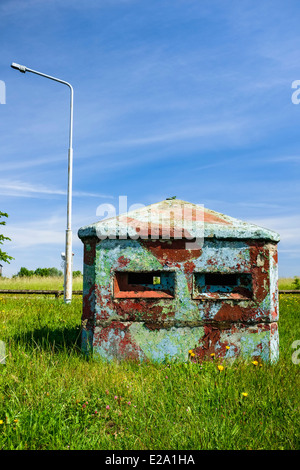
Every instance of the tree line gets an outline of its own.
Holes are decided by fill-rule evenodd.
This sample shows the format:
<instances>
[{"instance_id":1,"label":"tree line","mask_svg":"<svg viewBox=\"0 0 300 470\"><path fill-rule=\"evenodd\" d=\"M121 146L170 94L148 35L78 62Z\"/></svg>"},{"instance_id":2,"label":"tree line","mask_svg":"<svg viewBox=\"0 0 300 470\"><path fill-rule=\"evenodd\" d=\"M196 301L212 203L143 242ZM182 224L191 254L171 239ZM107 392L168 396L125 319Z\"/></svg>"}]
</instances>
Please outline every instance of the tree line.
<instances>
[{"instance_id":1,"label":"tree line","mask_svg":"<svg viewBox=\"0 0 300 470\"><path fill-rule=\"evenodd\" d=\"M46 268L38 268L34 270L30 270L25 267L21 267L18 273L12 277L29 277L33 276L50 277L54 277L63 276L63 272L54 267ZM82 275L81 270L76 270L78 271L73 271L73 277L78 277Z\"/></svg>"}]
</instances>

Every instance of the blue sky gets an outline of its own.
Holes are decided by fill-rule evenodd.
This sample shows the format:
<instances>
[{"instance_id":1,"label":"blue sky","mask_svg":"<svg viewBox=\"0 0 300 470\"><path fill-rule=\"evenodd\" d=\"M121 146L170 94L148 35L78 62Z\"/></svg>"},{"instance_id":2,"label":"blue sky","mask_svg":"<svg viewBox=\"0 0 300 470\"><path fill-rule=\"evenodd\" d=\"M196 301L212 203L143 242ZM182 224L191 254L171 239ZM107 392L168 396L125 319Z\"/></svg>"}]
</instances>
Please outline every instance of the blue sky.
<instances>
[{"instance_id":1,"label":"blue sky","mask_svg":"<svg viewBox=\"0 0 300 470\"><path fill-rule=\"evenodd\" d=\"M105 203L117 206L119 196L127 196L129 204L151 204L175 195L180 199L201 204L208 208L279 232L281 236L279 247L279 276L300 275L299 214L300 188L300 106L292 103L292 82L300 79L300 36L299 23L300 5L297 0L276 1L152 0L88 0L84 1L0 0L0 78L6 85L6 104L0 104L0 209L10 215L2 232L13 239L2 247L16 260L4 265L3 275L16 274L22 265L30 269L61 265L60 253L64 251L66 219L67 158L69 123L69 92L68 87L29 73L21 74L9 66L13 61L70 82L74 88L73 246L75 269L82 269L82 245L77 236L78 227L97 221L97 207Z\"/></svg>"}]
</instances>

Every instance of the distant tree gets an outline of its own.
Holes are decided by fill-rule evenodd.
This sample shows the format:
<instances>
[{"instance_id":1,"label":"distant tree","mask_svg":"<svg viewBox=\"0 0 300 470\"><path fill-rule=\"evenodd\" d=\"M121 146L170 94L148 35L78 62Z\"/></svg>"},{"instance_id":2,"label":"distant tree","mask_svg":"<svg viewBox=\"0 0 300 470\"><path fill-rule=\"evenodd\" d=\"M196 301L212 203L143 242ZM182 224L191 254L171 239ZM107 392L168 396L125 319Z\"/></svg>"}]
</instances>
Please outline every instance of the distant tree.
<instances>
[{"instance_id":1,"label":"distant tree","mask_svg":"<svg viewBox=\"0 0 300 470\"><path fill-rule=\"evenodd\" d=\"M59 271L57 268L53 267L51 268L37 268L34 272L35 275L45 277L51 277L62 276L62 271Z\"/></svg>"},{"instance_id":2,"label":"distant tree","mask_svg":"<svg viewBox=\"0 0 300 470\"><path fill-rule=\"evenodd\" d=\"M18 273L15 277L30 277L34 275L44 277L52 277L61 276L63 275L62 271L61 271L54 267L50 268L38 268L35 270L29 270L25 267L21 267L19 272Z\"/></svg>"},{"instance_id":3,"label":"distant tree","mask_svg":"<svg viewBox=\"0 0 300 470\"><path fill-rule=\"evenodd\" d=\"M35 275L38 276L44 277L48 277L49 271L49 269L47 268L37 268L34 272Z\"/></svg>"},{"instance_id":4,"label":"distant tree","mask_svg":"<svg viewBox=\"0 0 300 470\"><path fill-rule=\"evenodd\" d=\"M47 269L49 269L49 273L48 276L52 276L54 277L59 276L63 276L63 272L54 267L50 268Z\"/></svg>"},{"instance_id":5,"label":"distant tree","mask_svg":"<svg viewBox=\"0 0 300 470\"><path fill-rule=\"evenodd\" d=\"M76 270L78 271L73 271L73 276L74 278L82 276L82 274L80 270Z\"/></svg>"},{"instance_id":6,"label":"distant tree","mask_svg":"<svg viewBox=\"0 0 300 470\"><path fill-rule=\"evenodd\" d=\"M43 277L47 277L48 275L48 269L46 268L38 268L34 271L34 275Z\"/></svg>"},{"instance_id":7,"label":"distant tree","mask_svg":"<svg viewBox=\"0 0 300 470\"><path fill-rule=\"evenodd\" d=\"M16 276L23 277L30 277L34 275L34 271L33 270L29 270L25 267L21 267L20 270Z\"/></svg>"},{"instance_id":8,"label":"distant tree","mask_svg":"<svg viewBox=\"0 0 300 470\"><path fill-rule=\"evenodd\" d=\"M292 285L296 290L299 290L300 288L300 279L297 277L295 277L293 282Z\"/></svg>"},{"instance_id":9,"label":"distant tree","mask_svg":"<svg viewBox=\"0 0 300 470\"><path fill-rule=\"evenodd\" d=\"M10 260L14 259L14 258L10 256L5 252L0 249L0 261L10 263ZM2 245L4 241L10 241L12 240L8 237L3 236L5 235L0 234L0 244ZM0 211L0 220L2 216L8 218L8 214ZM0 225L6 225L6 221L0 221Z\"/></svg>"}]
</instances>

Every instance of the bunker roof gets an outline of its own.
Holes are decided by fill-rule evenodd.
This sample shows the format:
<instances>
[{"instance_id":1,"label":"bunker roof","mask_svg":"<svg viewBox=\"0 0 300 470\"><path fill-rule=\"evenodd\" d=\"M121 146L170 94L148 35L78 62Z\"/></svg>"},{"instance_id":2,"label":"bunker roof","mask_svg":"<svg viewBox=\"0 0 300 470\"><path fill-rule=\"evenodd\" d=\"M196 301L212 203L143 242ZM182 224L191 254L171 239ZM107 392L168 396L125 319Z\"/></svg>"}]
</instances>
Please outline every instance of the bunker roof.
<instances>
[{"instance_id":1,"label":"bunker roof","mask_svg":"<svg viewBox=\"0 0 300 470\"><path fill-rule=\"evenodd\" d=\"M154 237L162 239L183 238L198 238L237 239L264 239L276 242L280 240L279 234L270 230L211 210L199 205L176 199L169 199L128 212L111 218L105 219L90 225L80 228L77 235L82 239L96 237L100 239L111 238L149 238Z\"/></svg>"}]
</instances>

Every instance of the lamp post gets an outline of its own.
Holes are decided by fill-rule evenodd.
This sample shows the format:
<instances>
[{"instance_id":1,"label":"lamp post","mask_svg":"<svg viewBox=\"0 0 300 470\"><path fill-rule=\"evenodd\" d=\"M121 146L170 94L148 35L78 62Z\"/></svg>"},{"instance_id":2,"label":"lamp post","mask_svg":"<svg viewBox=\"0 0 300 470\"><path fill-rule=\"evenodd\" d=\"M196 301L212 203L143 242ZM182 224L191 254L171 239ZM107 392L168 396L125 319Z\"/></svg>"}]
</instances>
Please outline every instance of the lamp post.
<instances>
[{"instance_id":1,"label":"lamp post","mask_svg":"<svg viewBox=\"0 0 300 470\"><path fill-rule=\"evenodd\" d=\"M70 119L69 138L68 161L68 176L67 199L67 226L66 230L65 253L64 287L64 299L65 303L70 303L72 299L72 234L71 223L72 201L72 181L73 159L73 150L72 146L73 134L73 88L70 83L34 70L19 64L13 63L12 62L11 67L23 73L30 72L66 85L70 88Z\"/></svg>"}]
</instances>

